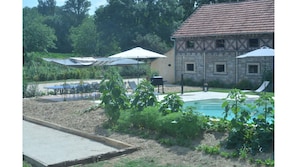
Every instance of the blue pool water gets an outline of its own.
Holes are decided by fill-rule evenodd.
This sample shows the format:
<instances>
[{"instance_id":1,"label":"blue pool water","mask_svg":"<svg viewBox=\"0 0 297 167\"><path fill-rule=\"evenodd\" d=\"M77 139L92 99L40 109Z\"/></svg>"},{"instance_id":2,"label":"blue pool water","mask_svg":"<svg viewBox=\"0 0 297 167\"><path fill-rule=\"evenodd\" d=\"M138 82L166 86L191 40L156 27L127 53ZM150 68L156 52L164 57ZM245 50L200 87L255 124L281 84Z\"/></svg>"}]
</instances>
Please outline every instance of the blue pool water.
<instances>
[{"instance_id":1,"label":"blue pool water","mask_svg":"<svg viewBox=\"0 0 297 167\"><path fill-rule=\"evenodd\" d=\"M209 99L205 100L200 100L194 101L184 102L183 108L192 107L193 107L194 114L195 113L199 113L206 116L214 117L219 118L223 118L224 116L224 108L222 108L222 104L224 101L220 99ZM229 116L228 114L227 120L231 120L234 116L232 112L233 111L229 111ZM252 117L252 118L257 116L256 113L251 111ZM254 102L252 101L254 100L248 100L245 102L250 103Z\"/></svg>"}]
</instances>

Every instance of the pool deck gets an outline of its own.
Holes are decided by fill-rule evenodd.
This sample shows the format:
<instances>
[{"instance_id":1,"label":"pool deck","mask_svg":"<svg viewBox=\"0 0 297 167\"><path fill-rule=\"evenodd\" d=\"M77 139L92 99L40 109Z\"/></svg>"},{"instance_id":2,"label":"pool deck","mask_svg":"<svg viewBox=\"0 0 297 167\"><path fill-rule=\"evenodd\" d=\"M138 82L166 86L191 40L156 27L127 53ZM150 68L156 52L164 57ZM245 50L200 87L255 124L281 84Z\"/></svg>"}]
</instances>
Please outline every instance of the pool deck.
<instances>
[{"instance_id":1,"label":"pool deck","mask_svg":"<svg viewBox=\"0 0 297 167\"><path fill-rule=\"evenodd\" d=\"M179 95L181 97L184 102L191 101L201 100L212 99L222 99L227 97L229 93L215 92L207 91L209 92L192 92L180 94L181 93L176 94ZM259 97L258 95L245 95L250 99L255 99ZM167 95L165 94L160 94L162 95L158 95L158 100L160 101Z\"/></svg>"},{"instance_id":2,"label":"pool deck","mask_svg":"<svg viewBox=\"0 0 297 167\"><path fill-rule=\"evenodd\" d=\"M182 93L177 93L177 95L181 97L184 102L191 101L201 100L212 99L222 99L227 97L228 93L218 92L206 91L208 92L203 92L199 91L201 92L189 92L181 94ZM81 95L70 95L66 96L60 95L51 95L49 96L42 96L38 98L43 99L44 99L52 101L64 101L64 100L68 101L77 100L82 100L85 98L81 98ZM157 94L157 98L159 102L160 101L168 94ZM250 99L256 99L260 96L256 95L245 95ZM96 103L100 103L100 100L92 100ZM88 99L91 100L92 98ZM67 99L64 99L65 98Z\"/></svg>"}]
</instances>

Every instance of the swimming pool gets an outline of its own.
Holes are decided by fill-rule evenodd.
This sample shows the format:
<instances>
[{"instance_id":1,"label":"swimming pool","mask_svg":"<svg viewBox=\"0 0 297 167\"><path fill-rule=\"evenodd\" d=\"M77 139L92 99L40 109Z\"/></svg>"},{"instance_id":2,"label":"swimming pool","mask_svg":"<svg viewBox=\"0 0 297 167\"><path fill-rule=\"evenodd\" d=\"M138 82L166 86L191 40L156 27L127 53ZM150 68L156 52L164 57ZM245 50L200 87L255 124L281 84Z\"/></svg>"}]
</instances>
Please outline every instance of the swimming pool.
<instances>
[{"instance_id":1,"label":"swimming pool","mask_svg":"<svg viewBox=\"0 0 297 167\"><path fill-rule=\"evenodd\" d=\"M202 100L190 101L184 102L183 108L192 107L193 107L194 114L195 113L199 113L205 116L207 116L219 118L223 118L224 116L224 108L222 108L222 103L225 101L221 99L205 99L207 100ZM225 119L230 120L234 117L234 116L232 112L233 111L229 111L229 114L227 118ZM256 112L251 112L252 115L251 116L252 118L257 117ZM253 103L253 101L255 100L250 99L246 100L246 103Z\"/></svg>"}]
</instances>

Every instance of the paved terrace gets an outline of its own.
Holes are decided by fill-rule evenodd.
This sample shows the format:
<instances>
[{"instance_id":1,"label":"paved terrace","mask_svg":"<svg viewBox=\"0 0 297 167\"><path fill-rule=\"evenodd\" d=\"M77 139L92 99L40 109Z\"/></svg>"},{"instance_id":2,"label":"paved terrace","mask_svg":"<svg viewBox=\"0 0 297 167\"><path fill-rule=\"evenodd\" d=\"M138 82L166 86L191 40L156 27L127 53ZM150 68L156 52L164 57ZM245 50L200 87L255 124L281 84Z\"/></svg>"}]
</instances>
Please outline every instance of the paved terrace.
<instances>
[{"instance_id":1,"label":"paved terrace","mask_svg":"<svg viewBox=\"0 0 297 167\"><path fill-rule=\"evenodd\" d=\"M208 99L222 99L227 97L228 93L216 92L209 91L207 92L194 92L184 93L182 94L178 93L179 96L181 96L182 100L186 102L189 101L203 100ZM256 95L247 95L247 98L254 99L258 98L260 96ZM160 94L162 95L158 95L158 100L162 100L166 94Z\"/></svg>"},{"instance_id":2,"label":"paved terrace","mask_svg":"<svg viewBox=\"0 0 297 167\"><path fill-rule=\"evenodd\" d=\"M137 150L138 148L128 144L112 139L100 136L88 134L76 130L64 128L57 125L27 117L24 117L23 124L23 155L25 160L34 166L40 167L49 166L69 166L77 164L82 164L94 162L107 159L124 154L127 154Z\"/></svg>"}]
</instances>

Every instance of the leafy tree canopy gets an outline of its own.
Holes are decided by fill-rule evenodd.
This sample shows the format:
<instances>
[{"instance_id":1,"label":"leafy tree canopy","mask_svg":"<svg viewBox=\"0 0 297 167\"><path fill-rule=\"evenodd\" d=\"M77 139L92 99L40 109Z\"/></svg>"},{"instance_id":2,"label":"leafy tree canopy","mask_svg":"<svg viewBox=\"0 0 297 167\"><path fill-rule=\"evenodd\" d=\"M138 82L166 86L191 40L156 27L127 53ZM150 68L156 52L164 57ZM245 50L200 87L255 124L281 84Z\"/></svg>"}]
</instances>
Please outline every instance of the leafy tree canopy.
<instances>
[{"instance_id":1,"label":"leafy tree canopy","mask_svg":"<svg viewBox=\"0 0 297 167\"><path fill-rule=\"evenodd\" d=\"M44 18L37 12L36 8L31 9L27 8L24 9L23 18L24 18L23 23L23 39L24 47L25 51L29 52L36 51L47 51L47 49L51 48L55 48L55 42L57 38L56 38L55 34L54 29L50 27L43 23L44 22Z\"/></svg>"}]
</instances>

